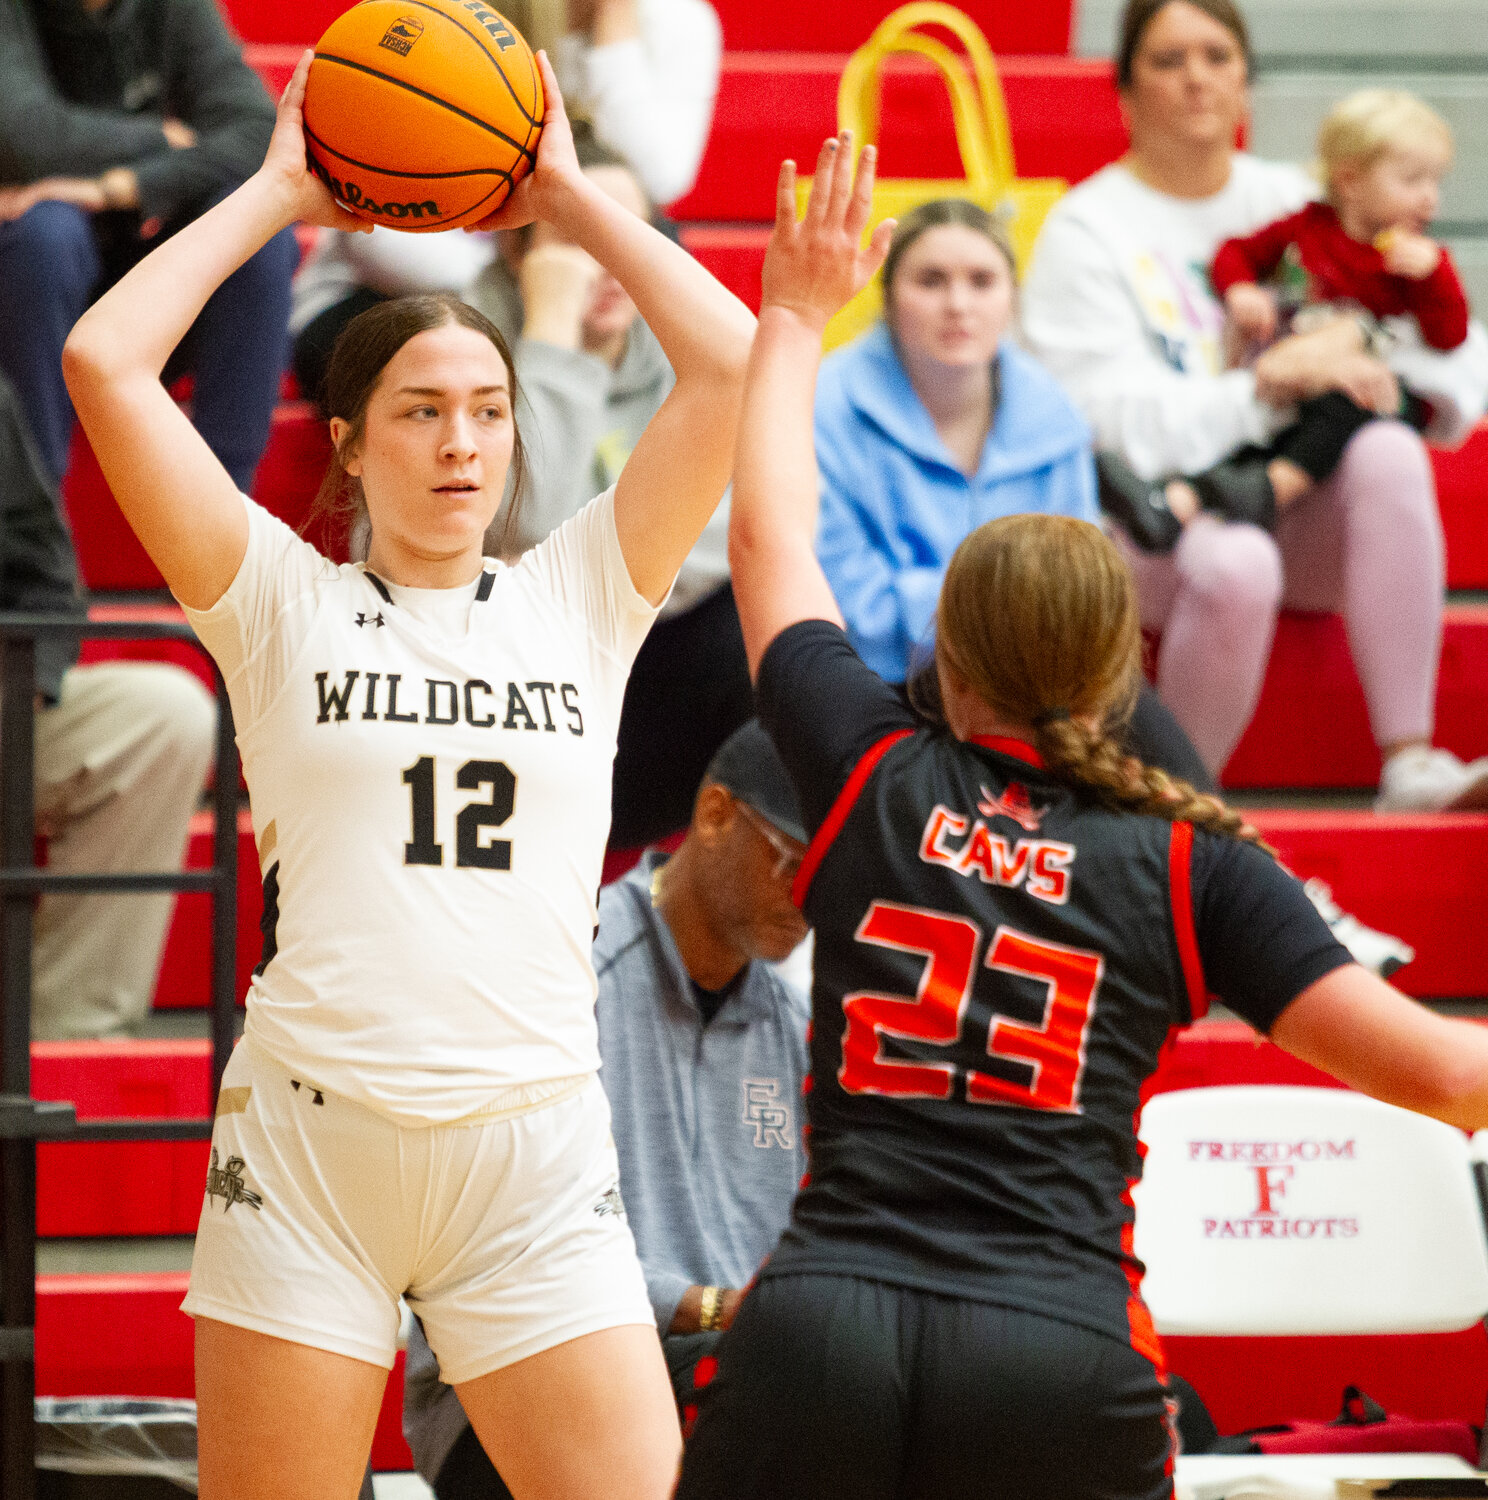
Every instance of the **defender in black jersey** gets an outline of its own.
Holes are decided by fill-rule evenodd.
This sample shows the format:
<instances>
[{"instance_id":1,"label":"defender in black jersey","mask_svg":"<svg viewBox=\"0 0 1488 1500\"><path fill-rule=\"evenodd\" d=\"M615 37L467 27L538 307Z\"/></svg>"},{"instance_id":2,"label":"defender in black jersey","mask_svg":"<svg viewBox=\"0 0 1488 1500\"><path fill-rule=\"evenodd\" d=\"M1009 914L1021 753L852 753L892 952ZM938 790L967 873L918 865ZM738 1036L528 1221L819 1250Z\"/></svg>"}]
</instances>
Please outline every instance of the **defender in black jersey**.
<instances>
[{"instance_id":1,"label":"defender in black jersey","mask_svg":"<svg viewBox=\"0 0 1488 1500\"><path fill-rule=\"evenodd\" d=\"M958 1496L1158 1498L1172 1493L1173 1437L1158 1341L1141 1297L1131 1190L1141 1170L1136 1125L1144 1087L1171 1032L1203 1015L1211 993L1294 1052L1375 1094L1469 1126L1488 1117L1488 1039L1423 1011L1350 961L1299 886L1221 804L1119 755L1104 728L1129 700L1139 665L1139 634L1129 575L1112 545L1088 524L1045 515L1004 518L972 534L951 564L942 596L939 661L949 728L927 729L854 654L811 551L815 486L809 405L825 320L876 268L885 235L860 252L872 163L849 190L845 137L824 147L804 224L795 224L792 167L784 168L734 478L730 560L762 715L795 782L811 840L794 892L816 931L808 1173L786 1233L738 1316L686 1455L678 1500Z\"/></svg>"}]
</instances>

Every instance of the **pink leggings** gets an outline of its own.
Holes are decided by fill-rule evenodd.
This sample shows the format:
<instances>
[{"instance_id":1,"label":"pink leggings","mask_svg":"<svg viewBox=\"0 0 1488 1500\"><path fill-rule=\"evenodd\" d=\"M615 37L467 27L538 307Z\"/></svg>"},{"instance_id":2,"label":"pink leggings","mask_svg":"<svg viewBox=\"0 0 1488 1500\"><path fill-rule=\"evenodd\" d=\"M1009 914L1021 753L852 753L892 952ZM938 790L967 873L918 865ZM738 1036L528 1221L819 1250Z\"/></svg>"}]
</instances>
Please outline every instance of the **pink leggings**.
<instances>
[{"instance_id":1,"label":"pink leggings","mask_svg":"<svg viewBox=\"0 0 1488 1500\"><path fill-rule=\"evenodd\" d=\"M1432 472L1424 445L1414 431L1395 421L1375 421L1352 438L1334 475L1280 517L1274 538L1255 526L1227 523L1203 513L1188 524L1172 554L1151 555L1126 547L1138 585L1144 627L1162 631L1157 680L1158 693L1190 737L1207 767L1217 776L1244 732L1259 699L1279 608L1342 613L1376 742L1382 746L1432 735L1444 588L1444 550Z\"/></svg>"}]
</instances>

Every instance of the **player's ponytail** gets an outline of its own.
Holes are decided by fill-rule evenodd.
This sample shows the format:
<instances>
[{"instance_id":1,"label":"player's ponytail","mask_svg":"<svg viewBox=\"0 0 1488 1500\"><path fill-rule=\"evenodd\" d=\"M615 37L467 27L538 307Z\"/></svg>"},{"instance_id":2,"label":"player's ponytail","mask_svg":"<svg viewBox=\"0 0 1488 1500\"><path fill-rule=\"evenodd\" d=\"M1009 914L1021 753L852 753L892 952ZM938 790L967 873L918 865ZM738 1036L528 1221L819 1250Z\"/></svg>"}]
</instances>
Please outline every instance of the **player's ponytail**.
<instances>
[{"instance_id":1,"label":"player's ponytail","mask_svg":"<svg viewBox=\"0 0 1488 1500\"><path fill-rule=\"evenodd\" d=\"M417 334L453 324L469 328L485 336L496 348L507 370L513 412L518 406L518 383L513 357L500 331L483 314L448 292L405 296L377 303L352 319L336 339L316 400L322 419L340 418L349 424L331 459L303 530L324 522L338 541L348 537L368 513L360 481L348 473L344 461L364 436L368 403L389 361ZM525 489L526 463L520 428L516 428L505 502L500 513L502 542L510 539Z\"/></svg>"},{"instance_id":2,"label":"player's ponytail","mask_svg":"<svg viewBox=\"0 0 1488 1500\"><path fill-rule=\"evenodd\" d=\"M937 658L1007 722L1033 726L1036 746L1051 772L1109 806L1162 817L1260 844L1260 834L1222 801L1127 754L1109 732L1128 718L1140 683L1141 637L1134 585L1120 552L1096 526L1066 517L1026 514L991 521L970 534L953 555L942 589L938 617Z\"/></svg>"}]
</instances>

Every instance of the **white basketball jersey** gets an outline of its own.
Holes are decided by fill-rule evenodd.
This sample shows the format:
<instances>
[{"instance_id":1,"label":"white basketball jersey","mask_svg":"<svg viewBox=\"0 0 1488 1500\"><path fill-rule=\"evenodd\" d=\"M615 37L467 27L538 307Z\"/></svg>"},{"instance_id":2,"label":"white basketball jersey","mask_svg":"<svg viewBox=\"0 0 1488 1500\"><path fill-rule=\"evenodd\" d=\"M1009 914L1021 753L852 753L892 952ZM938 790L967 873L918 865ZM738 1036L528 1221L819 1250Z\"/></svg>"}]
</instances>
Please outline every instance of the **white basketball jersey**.
<instances>
[{"instance_id":1,"label":"white basketball jersey","mask_svg":"<svg viewBox=\"0 0 1488 1500\"><path fill-rule=\"evenodd\" d=\"M593 1072L598 1066L590 953L610 808L612 766L627 672L657 611L633 588L615 532L612 491L605 492L511 568L488 560L480 580L459 590L398 589L358 565L334 565L250 500L248 553L229 590L211 610L187 614L224 672L232 702L265 883L269 957L249 991L247 1030L294 1074L411 1124L448 1122L489 1107L509 1090Z\"/></svg>"}]
</instances>

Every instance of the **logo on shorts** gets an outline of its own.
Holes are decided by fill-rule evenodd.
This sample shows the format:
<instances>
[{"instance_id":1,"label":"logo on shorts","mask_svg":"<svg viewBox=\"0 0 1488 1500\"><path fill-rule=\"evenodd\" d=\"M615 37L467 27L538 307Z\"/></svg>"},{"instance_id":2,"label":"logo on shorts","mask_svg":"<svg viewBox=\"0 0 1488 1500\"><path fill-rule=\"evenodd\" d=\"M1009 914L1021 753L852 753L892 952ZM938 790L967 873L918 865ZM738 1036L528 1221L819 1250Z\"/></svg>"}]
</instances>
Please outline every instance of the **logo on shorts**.
<instances>
[{"instance_id":1,"label":"logo on shorts","mask_svg":"<svg viewBox=\"0 0 1488 1500\"><path fill-rule=\"evenodd\" d=\"M380 46L406 57L422 34L424 29L423 23L414 16L401 16L392 22L380 42Z\"/></svg>"},{"instance_id":2,"label":"logo on shorts","mask_svg":"<svg viewBox=\"0 0 1488 1500\"><path fill-rule=\"evenodd\" d=\"M214 1146L211 1151L211 1164L207 1173L206 1192L208 1198L220 1196L224 1198L224 1213L235 1203L243 1203L257 1211L261 1210L263 1200L261 1196L247 1189L242 1173L245 1163L241 1157L229 1155L225 1167L219 1166L218 1149Z\"/></svg>"},{"instance_id":3,"label":"logo on shorts","mask_svg":"<svg viewBox=\"0 0 1488 1500\"><path fill-rule=\"evenodd\" d=\"M610 1188L594 1206L594 1211L598 1217L615 1216L626 1222L627 1216L620 1190L617 1184Z\"/></svg>"}]
</instances>

